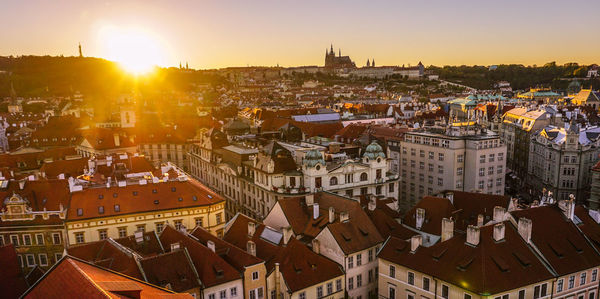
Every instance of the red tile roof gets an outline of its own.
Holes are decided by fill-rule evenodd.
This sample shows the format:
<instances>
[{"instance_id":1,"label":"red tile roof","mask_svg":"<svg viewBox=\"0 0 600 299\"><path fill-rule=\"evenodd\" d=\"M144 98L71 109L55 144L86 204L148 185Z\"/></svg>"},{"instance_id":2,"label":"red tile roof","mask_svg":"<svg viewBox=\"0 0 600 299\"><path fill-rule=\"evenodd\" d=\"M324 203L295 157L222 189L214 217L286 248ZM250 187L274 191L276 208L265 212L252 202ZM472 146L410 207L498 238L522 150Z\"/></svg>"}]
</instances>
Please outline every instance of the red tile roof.
<instances>
[{"instance_id":1,"label":"red tile roof","mask_svg":"<svg viewBox=\"0 0 600 299\"><path fill-rule=\"evenodd\" d=\"M156 256L144 258L139 261L148 282L161 287L167 287L171 290L178 292L183 292L203 286L200 279L188 254L187 249L183 249L170 252Z\"/></svg>"},{"instance_id":2,"label":"red tile roof","mask_svg":"<svg viewBox=\"0 0 600 299\"><path fill-rule=\"evenodd\" d=\"M14 246L11 244L0 246L0 291L1 289L3 298L18 298L27 288L27 284L21 269Z\"/></svg>"},{"instance_id":3,"label":"red tile roof","mask_svg":"<svg viewBox=\"0 0 600 299\"><path fill-rule=\"evenodd\" d=\"M197 181L193 180L186 181L171 181L159 183L149 183L145 185L128 185L124 187L113 186L109 188L90 188L73 193L67 216L67 221L72 221L100 217L108 217L118 215L124 215L149 211L176 209L190 207L211 205L223 201L224 199ZM79 216L77 213L78 209L83 209L83 214ZM104 207L104 212L100 214L99 207ZM115 211L115 205L119 205L120 211Z\"/></svg>"},{"instance_id":4,"label":"red tile roof","mask_svg":"<svg viewBox=\"0 0 600 299\"><path fill-rule=\"evenodd\" d=\"M88 167L87 161L88 163L89 158L85 158L81 158L70 160L60 160L47 163L44 163L40 169L40 172L45 173L46 178L58 178L58 174L64 174L65 178L72 177L76 177L84 173L82 171Z\"/></svg>"},{"instance_id":5,"label":"red tile roof","mask_svg":"<svg viewBox=\"0 0 600 299\"><path fill-rule=\"evenodd\" d=\"M575 210L575 214L581 221L581 223L577 225L580 229L598 250L600 250L600 226L589 214L589 210L582 206L576 206Z\"/></svg>"},{"instance_id":6,"label":"red tile roof","mask_svg":"<svg viewBox=\"0 0 600 299\"><path fill-rule=\"evenodd\" d=\"M56 265L49 270L24 296L24 298L65 298L65 296L70 296L74 298L120 298L137 297L141 299L148 298L192 298L191 294L177 294L170 291L121 274L92 265L72 257L65 257Z\"/></svg>"},{"instance_id":7,"label":"red tile roof","mask_svg":"<svg viewBox=\"0 0 600 299\"><path fill-rule=\"evenodd\" d=\"M430 196L426 196L405 214L403 221L404 224L416 229L416 212L417 208L421 208L425 210L425 217L420 231L421 231L435 235L441 235L442 218L451 218L456 219L458 211L447 198L434 197Z\"/></svg>"},{"instance_id":8,"label":"red tile roof","mask_svg":"<svg viewBox=\"0 0 600 299\"><path fill-rule=\"evenodd\" d=\"M393 237L387 240L378 257L417 271L430 275L459 287L481 295L496 294L553 278L553 274L549 271L521 238L517 231L507 220L505 224L505 236L503 241L498 242L493 239L493 232L494 226L489 225L480 228L480 242L476 247L466 243L466 234L459 234L444 242L438 243L430 247L420 247L412 254L410 242Z\"/></svg>"}]
</instances>

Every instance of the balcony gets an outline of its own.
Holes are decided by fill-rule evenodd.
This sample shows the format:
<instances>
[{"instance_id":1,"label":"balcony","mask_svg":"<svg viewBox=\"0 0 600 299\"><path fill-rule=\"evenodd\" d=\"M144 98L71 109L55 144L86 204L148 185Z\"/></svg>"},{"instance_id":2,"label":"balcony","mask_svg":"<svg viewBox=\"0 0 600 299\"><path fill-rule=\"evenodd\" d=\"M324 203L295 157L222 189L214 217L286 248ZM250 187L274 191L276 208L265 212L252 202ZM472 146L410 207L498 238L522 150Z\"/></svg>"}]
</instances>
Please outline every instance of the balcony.
<instances>
[{"instance_id":1,"label":"balcony","mask_svg":"<svg viewBox=\"0 0 600 299\"><path fill-rule=\"evenodd\" d=\"M309 190L303 186L293 187L274 187L276 186L272 187L273 192L280 194L300 194L307 193Z\"/></svg>"}]
</instances>

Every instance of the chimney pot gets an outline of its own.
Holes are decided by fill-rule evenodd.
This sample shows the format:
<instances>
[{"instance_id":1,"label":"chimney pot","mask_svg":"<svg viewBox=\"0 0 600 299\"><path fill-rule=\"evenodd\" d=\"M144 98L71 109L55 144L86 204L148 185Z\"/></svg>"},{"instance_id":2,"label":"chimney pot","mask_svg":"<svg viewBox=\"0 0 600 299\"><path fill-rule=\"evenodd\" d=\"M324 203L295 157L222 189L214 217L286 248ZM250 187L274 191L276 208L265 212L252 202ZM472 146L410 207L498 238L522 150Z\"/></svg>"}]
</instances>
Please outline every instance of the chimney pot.
<instances>
[{"instance_id":1,"label":"chimney pot","mask_svg":"<svg viewBox=\"0 0 600 299\"><path fill-rule=\"evenodd\" d=\"M417 230L419 230L421 229L425 219L425 210L422 208L417 208L415 214L416 212L415 225Z\"/></svg>"},{"instance_id":2,"label":"chimney pot","mask_svg":"<svg viewBox=\"0 0 600 299\"><path fill-rule=\"evenodd\" d=\"M466 242L471 245L473 246L477 246L479 244L480 240L480 228L476 226L470 225L467 228L467 238Z\"/></svg>"},{"instance_id":3,"label":"chimney pot","mask_svg":"<svg viewBox=\"0 0 600 299\"><path fill-rule=\"evenodd\" d=\"M208 240L207 243L207 247L213 252L215 252L215 244L212 240Z\"/></svg>"},{"instance_id":4,"label":"chimney pot","mask_svg":"<svg viewBox=\"0 0 600 299\"><path fill-rule=\"evenodd\" d=\"M505 208L499 206L495 206L493 212L493 220L496 222L500 222L504 221L506 210Z\"/></svg>"},{"instance_id":5,"label":"chimney pot","mask_svg":"<svg viewBox=\"0 0 600 299\"><path fill-rule=\"evenodd\" d=\"M519 218L518 223L518 231L521 236L527 243L531 243L532 226L532 222L530 219L522 217L523 218Z\"/></svg>"},{"instance_id":6,"label":"chimney pot","mask_svg":"<svg viewBox=\"0 0 600 299\"><path fill-rule=\"evenodd\" d=\"M418 234L411 237L411 252L414 253L418 248L418 247L422 245L422 235Z\"/></svg>"},{"instance_id":7,"label":"chimney pot","mask_svg":"<svg viewBox=\"0 0 600 299\"><path fill-rule=\"evenodd\" d=\"M252 255L255 256L256 256L256 244L252 241L248 241L247 244L247 252Z\"/></svg>"},{"instance_id":8,"label":"chimney pot","mask_svg":"<svg viewBox=\"0 0 600 299\"><path fill-rule=\"evenodd\" d=\"M334 207L329 207L329 223L333 223L335 220L335 211Z\"/></svg>"},{"instance_id":9,"label":"chimney pot","mask_svg":"<svg viewBox=\"0 0 600 299\"><path fill-rule=\"evenodd\" d=\"M305 199L307 206L310 206L314 204L314 194L310 194L305 196Z\"/></svg>"},{"instance_id":10,"label":"chimney pot","mask_svg":"<svg viewBox=\"0 0 600 299\"><path fill-rule=\"evenodd\" d=\"M320 210L319 212L319 205L318 203L314 203L313 206L313 218L315 219L319 218L320 215L319 214Z\"/></svg>"},{"instance_id":11,"label":"chimney pot","mask_svg":"<svg viewBox=\"0 0 600 299\"><path fill-rule=\"evenodd\" d=\"M313 250L316 254L320 254L320 241L317 239L313 239L312 242L312 246Z\"/></svg>"},{"instance_id":12,"label":"chimney pot","mask_svg":"<svg viewBox=\"0 0 600 299\"><path fill-rule=\"evenodd\" d=\"M252 238L255 233L256 224L253 222L249 221L248 224L248 236Z\"/></svg>"},{"instance_id":13,"label":"chimney pot","mask_svg":"<svg viewBox=\"0 0 600 299\"><path fill-rule=\"evenodd\" d=\"M504 239L505 235L505 224L502 222L495 225L494 224L493 237L496 242L498 242Z\"/></svg>"},{"instance_id":14,"label":"chimney pot","mask_svg":"<svg viewBox=\"0 0 600 299\"><path fill-rule=\"evenodd\" d=\"M371 196L368 204L368 209L371 211L375 210L376 206L376 198L375 196Z\"/></svg>"},{"instance_id":15,"label":"chimney pot","mask_svg":"<svg viewBox=\"0 0 600 299\"><path fill-rule=\"evenodd\" d=\"M452 238L453 236L454 226L454 222L452 219L444 218L442 220L442 232L441 241L443 242Z\"/></svg>"},{"instance_id":16,"label":"chimney pot","mask_svg":"<svg viewBox=\"0 0 600 299\"><path fill-rule=\"evenodd\" d=\"M484 216L481 214L479 214L477 218L477 226L480 227L484 225Z\"/></svg>"}]
</instances>

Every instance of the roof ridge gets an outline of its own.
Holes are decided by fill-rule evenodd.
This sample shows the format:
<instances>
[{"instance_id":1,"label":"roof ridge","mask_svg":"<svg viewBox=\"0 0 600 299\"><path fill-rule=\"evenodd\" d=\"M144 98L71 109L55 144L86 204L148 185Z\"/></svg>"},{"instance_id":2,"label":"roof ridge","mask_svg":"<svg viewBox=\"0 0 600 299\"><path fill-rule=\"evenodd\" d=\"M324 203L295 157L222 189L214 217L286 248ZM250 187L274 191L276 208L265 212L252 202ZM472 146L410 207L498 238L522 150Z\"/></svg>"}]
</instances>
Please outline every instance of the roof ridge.
<instances>
[{"instance_id":1,"label":"roof ridge","mask_svg":"<svg viewBox=\"0 0 600 299\"><path fill-rule=\"evenodd\" d=\"M67 262L72 266L73 266L75 270L79 272L83 277L97 289L107 297L110 298L112 297L108 294L108 292L103 289L84 271L75 263L73 259L67 257L66 262Z\"/></svg>"}]
</instances>

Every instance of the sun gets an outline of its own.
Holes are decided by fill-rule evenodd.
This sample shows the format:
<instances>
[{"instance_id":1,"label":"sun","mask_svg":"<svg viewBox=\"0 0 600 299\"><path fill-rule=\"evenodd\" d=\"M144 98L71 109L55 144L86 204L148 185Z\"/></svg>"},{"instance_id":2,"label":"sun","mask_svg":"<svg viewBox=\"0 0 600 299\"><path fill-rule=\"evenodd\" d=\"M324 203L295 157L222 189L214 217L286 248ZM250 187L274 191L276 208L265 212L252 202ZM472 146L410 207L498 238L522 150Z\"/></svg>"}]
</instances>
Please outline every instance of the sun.
<instances>
[{"instance_id":1,"label":"sun","mask_svg":"<svg viewBox=\"0 0 600 299\"><path fill-rule=\"evenodd\" d=\"M100 42L103 47L104 56L108 59L119 63L124 70L136 75L141 75L152 71L155 66L165 64L165 53L164 48L159 39L152 34L140 28L124 28L113 26L106 26L101 29L99 33Z\"/></svg>"}]
</instances>

